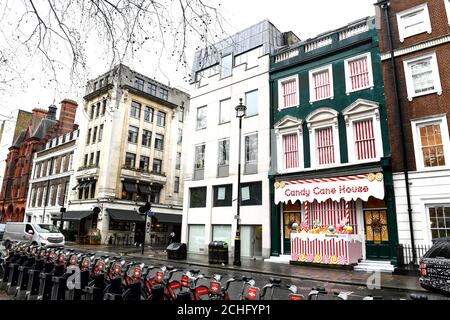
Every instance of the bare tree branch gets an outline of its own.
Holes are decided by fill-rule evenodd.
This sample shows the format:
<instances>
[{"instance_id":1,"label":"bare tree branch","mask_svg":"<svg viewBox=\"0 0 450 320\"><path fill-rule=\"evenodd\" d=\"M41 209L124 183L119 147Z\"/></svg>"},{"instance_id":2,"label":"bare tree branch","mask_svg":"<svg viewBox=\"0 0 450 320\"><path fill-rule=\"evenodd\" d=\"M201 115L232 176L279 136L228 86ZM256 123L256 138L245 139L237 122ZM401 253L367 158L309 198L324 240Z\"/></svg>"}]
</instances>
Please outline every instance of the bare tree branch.
<instances>
[{"instance_id":1,"label":"bare tree branch","mask_svg":"<svg viewBox=\"0 0 450 320\"><path fill-rule=\"evenodd\" d=\"M1 4L0 47L0 90L7 88L19 77L27 74L27 70L38 63L42 63L42 73L47 75L49 83L53 86L58 85L62 74L74 84L83 84L86 79L88 55L94 43L96 55L104 55L105 62L111 67L118 63L126 63L143 54L157 56L158 61L164 57L171 58L186 75L190 72L186 51L190 45L206 47L212 44L211 40L223 35L222 20L219 9L221 0L74 0L70 1L58 0L37 1L33 0L11 1L6 0Z\"/></svg>"}]
</instances>

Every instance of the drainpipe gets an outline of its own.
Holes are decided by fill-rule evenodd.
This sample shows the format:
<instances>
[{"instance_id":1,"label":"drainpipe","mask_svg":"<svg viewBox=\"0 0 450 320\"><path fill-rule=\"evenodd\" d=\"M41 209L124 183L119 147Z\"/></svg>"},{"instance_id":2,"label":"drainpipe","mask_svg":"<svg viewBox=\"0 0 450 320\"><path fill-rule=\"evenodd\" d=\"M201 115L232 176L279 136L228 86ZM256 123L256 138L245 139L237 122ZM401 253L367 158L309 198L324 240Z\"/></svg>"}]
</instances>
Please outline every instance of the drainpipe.
<instances>
[{"instance_id":1,"label":"drainpipe","mask_svg":"<svg viewBox=\"0 0 450 320\"><path fill-rule=\"evenodd\" d=\"M415 250L415 246L412 211L411 202L410 189L408 167L408 161L406 153L406 148L404 126L404 118L403 111L400 105L400 99L398 91L399 85L395 58L394 55L394 48L389 13L390 2L387 0L381 1L375 4L379 6L383 9L386 20L386 26L390 56L390 68L393 79L394 99L394 106L398 113L398 120L400 124L400 130L402 162L403 171L405 182L407 201L407 208L409 220L410 234L412 250L412 260L409 264L414 264L417 259L417 255Z\"/></svg>"}]
</instances>

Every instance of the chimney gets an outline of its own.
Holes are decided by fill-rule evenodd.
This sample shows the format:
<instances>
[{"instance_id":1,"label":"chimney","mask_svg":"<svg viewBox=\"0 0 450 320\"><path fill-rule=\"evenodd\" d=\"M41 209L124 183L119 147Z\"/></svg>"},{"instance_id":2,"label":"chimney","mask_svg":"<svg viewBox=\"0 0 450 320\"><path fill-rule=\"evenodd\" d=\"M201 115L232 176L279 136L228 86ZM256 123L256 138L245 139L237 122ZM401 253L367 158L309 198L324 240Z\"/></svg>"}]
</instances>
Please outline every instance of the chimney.
<instances>
[{"instance_id":1,"label":"chimney","mask_svg":"<svg viewBox=\"0 0 450 320\"><path fill-rule=\"evenodd\" d=\"M57 108L56 106L52 104L52 105L49 106L47 115L47 119L54 120L56 120L56 116Z\"/></svg>"},{"instance_id":2,"label":"chimney","mask_svg":"<svg viewBox=\"0 0 450 320\"><path fill-rule=\"evenodd\" d=\"M78 106L77 102L74 101L69 99L64 99L61 103L61 109L59 119L59 133L57 134L63 134L75 130L75 125L74 125L77 107Z\"/></svg>"},{"instance_id":3,"label":"chimney","mask_svg":"<svg viewBox=\"0 0 450 320\"><path fill-rule=\"evenodd\" d=\"M41 120L47 116L48 111L43 109L38 108L34 108L32 111L32 128L33 132L34 130L39 124Z\"/></svg>"}]
</instances>

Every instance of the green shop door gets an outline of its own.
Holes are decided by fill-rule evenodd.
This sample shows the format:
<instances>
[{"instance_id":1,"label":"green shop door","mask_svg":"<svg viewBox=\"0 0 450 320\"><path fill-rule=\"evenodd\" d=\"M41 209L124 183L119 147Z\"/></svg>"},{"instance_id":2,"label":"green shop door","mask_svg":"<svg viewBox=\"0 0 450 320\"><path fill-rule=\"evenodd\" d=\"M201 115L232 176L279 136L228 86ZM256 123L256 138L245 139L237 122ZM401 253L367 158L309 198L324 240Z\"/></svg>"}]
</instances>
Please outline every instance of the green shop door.
<instances>
[{"instance_id":1,"label":"green shop door","mask_svg":"<svg viewBox=\"0 0 450 320\"><path fill-rule=\"evenodd\" d=\"M365 234L366 246L366 259L379 260L389 260L390 258L389 236L388 232L388 228L387 213L386 209L372 209L364 211Z\"/></svg>"},{"instance_id":2,"label":"green shop door","mask_svg":"<svg viewBox=\"0 0 450 320\"><path fill-rule=\"evenodd\" d=\"M300 225L301 219L301 204L297 202L293 204L284 204L283 207L283 246L284 250L283 251L284 254L291 254L290 238L290 234L292 230L291 226L294 222Z\"/></svg>"}]
</instances>

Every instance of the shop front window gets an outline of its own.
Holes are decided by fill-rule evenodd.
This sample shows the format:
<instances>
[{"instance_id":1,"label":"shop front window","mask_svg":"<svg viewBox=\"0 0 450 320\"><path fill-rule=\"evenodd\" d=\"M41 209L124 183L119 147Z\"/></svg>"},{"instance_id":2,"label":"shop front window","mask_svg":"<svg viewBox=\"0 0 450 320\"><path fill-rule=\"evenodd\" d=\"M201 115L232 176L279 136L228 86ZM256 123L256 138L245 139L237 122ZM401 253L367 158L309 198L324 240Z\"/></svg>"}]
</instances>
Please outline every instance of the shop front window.
<instances>
[{"instance_id":1,"label":"shop front window","mask_svg":"<svg viewBox=\"0 0 450 320\"><path fill-rule=\"evenodd\" d=\"M283 211L284 239L288 240L289 238L290 240L290 235L293 230L292 227L293 223L297 223L299 226L301 222L301 206L299 202L295 202L294 204L284 204L283 207Z\"/></svg>"}]
</instances>

